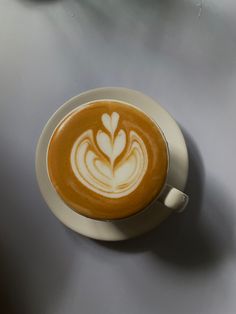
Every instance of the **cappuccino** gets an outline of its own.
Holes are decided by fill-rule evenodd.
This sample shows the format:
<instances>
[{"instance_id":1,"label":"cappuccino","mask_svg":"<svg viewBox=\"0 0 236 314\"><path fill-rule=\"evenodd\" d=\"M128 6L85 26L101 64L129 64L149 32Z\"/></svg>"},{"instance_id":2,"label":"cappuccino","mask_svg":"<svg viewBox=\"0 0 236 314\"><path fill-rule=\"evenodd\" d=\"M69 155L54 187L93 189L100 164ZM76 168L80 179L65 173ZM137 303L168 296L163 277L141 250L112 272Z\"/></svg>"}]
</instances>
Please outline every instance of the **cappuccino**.
<instances>
[{"instance_id":1,"label":"cappuccino","mask_svg":"<svg viewBox=\"0 0 236 314\"><path fill-rule=\"evenodd\" d=\"M156 123L142 111L134 106L117 100L98 100L79 107L67 115L59 124L54 131L48 146L47 161L48 172L51 183L61 198L70 208L79 213L90 218L107 220L124 218L137 213L149 205L160 193L165 183L168 166L168 158L167 145L162 133Z\"/></svg>"}]
</instances>

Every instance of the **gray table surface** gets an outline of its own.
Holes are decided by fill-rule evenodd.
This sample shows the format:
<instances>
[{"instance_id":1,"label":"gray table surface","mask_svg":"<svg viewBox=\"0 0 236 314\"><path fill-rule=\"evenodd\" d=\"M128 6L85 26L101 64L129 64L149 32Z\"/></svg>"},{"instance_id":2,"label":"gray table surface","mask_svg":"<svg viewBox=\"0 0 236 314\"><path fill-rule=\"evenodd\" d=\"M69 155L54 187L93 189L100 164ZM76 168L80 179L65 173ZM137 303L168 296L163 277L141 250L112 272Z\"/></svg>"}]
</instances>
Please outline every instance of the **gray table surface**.
<instances>
[{"instance_id":1,"label":"gray table surface","mask_svg":"<svg viewBox=\"0 0 236 314\"><path fill-rule=\"evenodd\" d=\"M236 170L235 165L236 143L236 1L208 0L202 1L162 0L63 0L0 0L0 11L0 180L1 205L0 214L0 269L1 313L50 314L147 314L151 313L172 314L234 314L236 307L236 198L235 186ZM188 209L183 215L174 215L156 230L140 238L121 243L103 243L85 238L70 231L54 217L42 199L35 179L34 164L35 147L42 128L52 113L67 99L85 90L102 86L123 86L140 90L158 100L176 119L182 127L187 140L190 156L190 172L187 190L191 197Z\"/></svg>"}]
</instances>

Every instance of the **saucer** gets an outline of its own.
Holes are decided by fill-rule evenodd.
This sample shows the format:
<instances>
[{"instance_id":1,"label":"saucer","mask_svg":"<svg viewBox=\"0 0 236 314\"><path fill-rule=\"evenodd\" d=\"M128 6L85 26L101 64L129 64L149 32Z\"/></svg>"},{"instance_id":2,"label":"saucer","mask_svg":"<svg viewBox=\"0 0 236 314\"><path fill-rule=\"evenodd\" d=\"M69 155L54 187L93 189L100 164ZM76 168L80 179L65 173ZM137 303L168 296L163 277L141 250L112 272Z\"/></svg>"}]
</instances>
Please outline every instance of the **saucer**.
<instances>
[{"instance_id":1,"label":"saucer","mask_svg":"<svg viewBox=\"0 0 236 314\"><path fill-rule=\"evenodd\" d=\"M64 224L71 229L83 235L97 240L116 241L128 239L142 234L156 227L171 214L171 210L167 208L157 201L140 213L122 220L112 221L104 221L94 220L83 216L70 209L60 198L52 186L47 175L46 159L47 147L53 131L64 116L77 107L85 103L101 99L114 99L119 100L133 104L140 108L155 120L161 128L167 140L170 153L169 171L167 181L167 183L183 191L186 184L188 173L188 154L186 144L182 133L179 127L175 121L165 109L152 99L138 91L122 88L105 87L87 91L79 95L72 98L65 103L54 113L45 126L39 139L36 151L36 175L40 190L47 204L56 217Z\"/></svg>"}]
</instances>

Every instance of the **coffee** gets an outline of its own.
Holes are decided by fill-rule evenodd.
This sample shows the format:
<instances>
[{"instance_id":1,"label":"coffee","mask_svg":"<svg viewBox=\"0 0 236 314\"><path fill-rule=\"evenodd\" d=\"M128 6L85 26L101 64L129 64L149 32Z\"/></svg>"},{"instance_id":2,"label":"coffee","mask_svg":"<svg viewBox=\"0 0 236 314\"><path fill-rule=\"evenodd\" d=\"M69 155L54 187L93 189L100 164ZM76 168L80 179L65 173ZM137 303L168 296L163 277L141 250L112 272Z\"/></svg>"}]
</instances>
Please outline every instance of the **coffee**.
<instances>
[{"instance_id":1,"label":"coffee","mask_svg":"<svg viewBox=\"0 0 236 314\"><path fill-rule=\"evenodd\" d=\"M119 101L107 100L99 100L79 107L67 115L56 128L51 138L48 148L47 161L49 178L56 191L65 203L78 213L94 219L117 219L127 217L141 211L159 195L165 182L168 165L168 159L167 146L162 134L158 127L145 113L134 106Z\"/></svg>"}]
</instances>

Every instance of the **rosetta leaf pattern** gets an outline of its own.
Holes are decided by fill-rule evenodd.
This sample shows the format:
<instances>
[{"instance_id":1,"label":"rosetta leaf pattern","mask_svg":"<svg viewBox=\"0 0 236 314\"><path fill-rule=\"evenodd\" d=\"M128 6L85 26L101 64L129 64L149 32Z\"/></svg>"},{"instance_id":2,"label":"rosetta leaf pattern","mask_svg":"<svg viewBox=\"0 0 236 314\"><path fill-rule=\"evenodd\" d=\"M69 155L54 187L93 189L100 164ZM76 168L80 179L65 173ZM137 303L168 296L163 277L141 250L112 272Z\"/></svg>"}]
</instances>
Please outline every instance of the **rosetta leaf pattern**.
<instances>
[{"instance_id":1,"label":"rosetta leaf pattern","mask_svg":"<svg viewBox=\"0 0 236 314\"><path fill-rule=\"evenodd\" d=\"M111 114L105 113L100 117L104 127L103 131L100 129L96 134L90 129L81 134L75 142L72 148L71 155L71 163L72 169L79 181L89 189L105 197L112 198L119 198L127 195L136 189L146 172L148 164L148 156L145 144L140 136L133 130L128 131L118 127L120 116L116 111ZM116 159L120 156L120 160Z\"/></svg>"}]
</instances>

